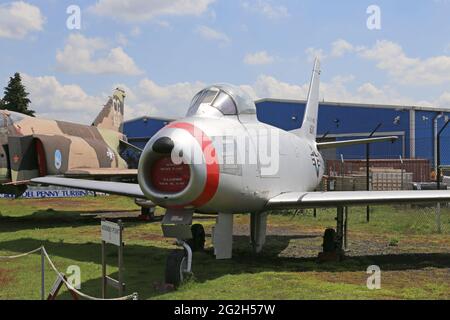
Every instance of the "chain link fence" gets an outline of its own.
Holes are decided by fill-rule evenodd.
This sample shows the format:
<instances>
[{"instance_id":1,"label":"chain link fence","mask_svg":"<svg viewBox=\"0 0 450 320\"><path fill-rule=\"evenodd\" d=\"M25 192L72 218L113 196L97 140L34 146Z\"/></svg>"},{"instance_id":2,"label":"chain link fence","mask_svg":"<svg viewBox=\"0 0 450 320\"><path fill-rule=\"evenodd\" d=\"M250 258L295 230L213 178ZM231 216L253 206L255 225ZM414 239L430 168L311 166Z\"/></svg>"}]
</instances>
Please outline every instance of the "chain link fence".
<instances>
[{"instance_id":1,"label":"chain link fence","mask_svg":"<svg viewBox=\"0 0 450 320\"><path fill-rule=\"evenodd\" d=\"M434 158L435 150L424 150L425 146L421 149L417 150L424 154L432 154L430 158L405 159L401 156L390 154L372 156L369 160L361 159L361 155L342 154L336 159L325 159L325 176L320 187L324 191L361 191L365 190L382 191L419 190L430 190L437 189L437 177L436 162ZM390 214L386 215L380 214L380 210L369 209L370 221L376 223L373 219L395 219L406 228L410 228L412 232L437 233L445 233L450 234L450 203L431 204L393 206ZM443 189L450 185L450 165L445 164L450 161L450 149L441 148L441 173L440 188ZM429 140L427 146L431 146Z\"/></svg>"}]
</instances>

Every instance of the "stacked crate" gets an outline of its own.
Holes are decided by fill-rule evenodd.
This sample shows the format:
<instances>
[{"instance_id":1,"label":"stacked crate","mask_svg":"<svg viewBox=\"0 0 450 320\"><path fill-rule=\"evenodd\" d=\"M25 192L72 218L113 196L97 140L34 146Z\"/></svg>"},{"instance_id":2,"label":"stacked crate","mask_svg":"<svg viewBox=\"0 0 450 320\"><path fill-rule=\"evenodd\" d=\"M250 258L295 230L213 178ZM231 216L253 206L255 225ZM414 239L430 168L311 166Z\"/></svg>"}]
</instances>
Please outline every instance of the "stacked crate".
<instances>
[{"instance_id":1,"label":"stacked crate","mask_svg":"<svg viewBox=\"0 0 450 320\"><path fill-rule=\"evenodd\" d=\"M399 169L387 168L370 168L369 181L371 190L376 191L410 190L412 189L413 173ZM327 177L327 182L330 187L330 181L331 181L332 191L362 191L367 189L367 179L365 170L361 169L362 170L350 172L348 175Z\"/></svg>"},{"instance_id":2,"label":"stacked crate","mask_svg":"<svg viewBox=\"0 0 450 320\"><path fill-rule=\"evenodd\" d=\"M408 172L403 171L400 169L384 168L370 168L371 176L371 182L372 190L377 191L407 190L412 190L413 174Z\"/></svg>"}]
</instances>

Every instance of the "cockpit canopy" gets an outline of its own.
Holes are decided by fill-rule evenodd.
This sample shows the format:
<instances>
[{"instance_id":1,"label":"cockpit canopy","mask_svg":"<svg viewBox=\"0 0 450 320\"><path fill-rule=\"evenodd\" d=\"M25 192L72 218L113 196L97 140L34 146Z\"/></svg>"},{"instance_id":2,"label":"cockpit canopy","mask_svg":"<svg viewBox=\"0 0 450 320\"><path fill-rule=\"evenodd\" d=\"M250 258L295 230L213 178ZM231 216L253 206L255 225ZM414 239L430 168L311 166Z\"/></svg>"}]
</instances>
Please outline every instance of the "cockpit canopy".
<instances>
[{"instance_id":1,"label":"cockpit canopy","mask_svg":"<svg viewBox=\"0 0 450 320\"><path fill-rule=\"evenodd\" d=\"M256 114L256 107L251 97L241 89L235 86L224 84L219 84L210 86L197 93L191 102L191 104L187 113L187 116L193 116L199 114L199 109L203 107L212 107L219 111L222 114L226 116L230 115L249 114Z\"/></svg>"}]
</instances>

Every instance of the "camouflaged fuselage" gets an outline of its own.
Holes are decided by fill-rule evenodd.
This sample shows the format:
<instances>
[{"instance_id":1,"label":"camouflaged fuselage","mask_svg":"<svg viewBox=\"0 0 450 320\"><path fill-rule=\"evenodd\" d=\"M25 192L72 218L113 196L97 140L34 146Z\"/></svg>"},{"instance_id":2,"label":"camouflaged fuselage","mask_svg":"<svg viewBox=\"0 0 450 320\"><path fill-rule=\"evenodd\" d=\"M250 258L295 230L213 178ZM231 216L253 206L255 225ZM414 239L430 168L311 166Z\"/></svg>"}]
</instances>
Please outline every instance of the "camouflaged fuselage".
<instances>
[{"instance_id":1,"label":"camouflaged fuselage","mask_svg":"<svg viewBox=\"0 0 450 320\"><path fill-rule=\"evenodd\" d=\"M3 110L0 113L0 183L15 181L27 180L33 177L45 175L61 175L72 170L105 168L126 169L128 164L119 156L120 140L124 140L124 135L117 131L98 128L94 126L82 125L68 122L35 118Z\"/></svg>"}]
</instances>

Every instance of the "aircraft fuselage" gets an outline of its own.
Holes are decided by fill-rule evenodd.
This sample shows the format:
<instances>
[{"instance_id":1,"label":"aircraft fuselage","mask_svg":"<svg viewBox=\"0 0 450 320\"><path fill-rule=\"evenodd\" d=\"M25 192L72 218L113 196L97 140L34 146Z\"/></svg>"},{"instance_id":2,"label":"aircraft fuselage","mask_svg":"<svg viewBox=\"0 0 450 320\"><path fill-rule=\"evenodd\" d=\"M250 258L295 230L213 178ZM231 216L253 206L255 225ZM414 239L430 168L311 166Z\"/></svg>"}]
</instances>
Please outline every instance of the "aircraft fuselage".
<instances>
[{"instance_id":1,"label":"aircraft fuselage","mask_svg":"<svg viewBox=\"0 0 450 320\"><path fill-rule=\"evenodd\" d=\"M287 131L259 122L254 114L239 117L235 116L209 117L203 116L189 117L170 124L153 136L145 148L139 164L139 181L144 194L160 206L186 209L195 208L199 211L233 213L262 211L269 199L285 192L314 190L320 182L324 173L323 160L314 143ZM181 160L185 163L180 165L173 164ZM166 160L170 155L171 161ZM168 148L164 149L164 142ZM173 145L172 149L167 144Z\"/></svg>"}]
</instances>

